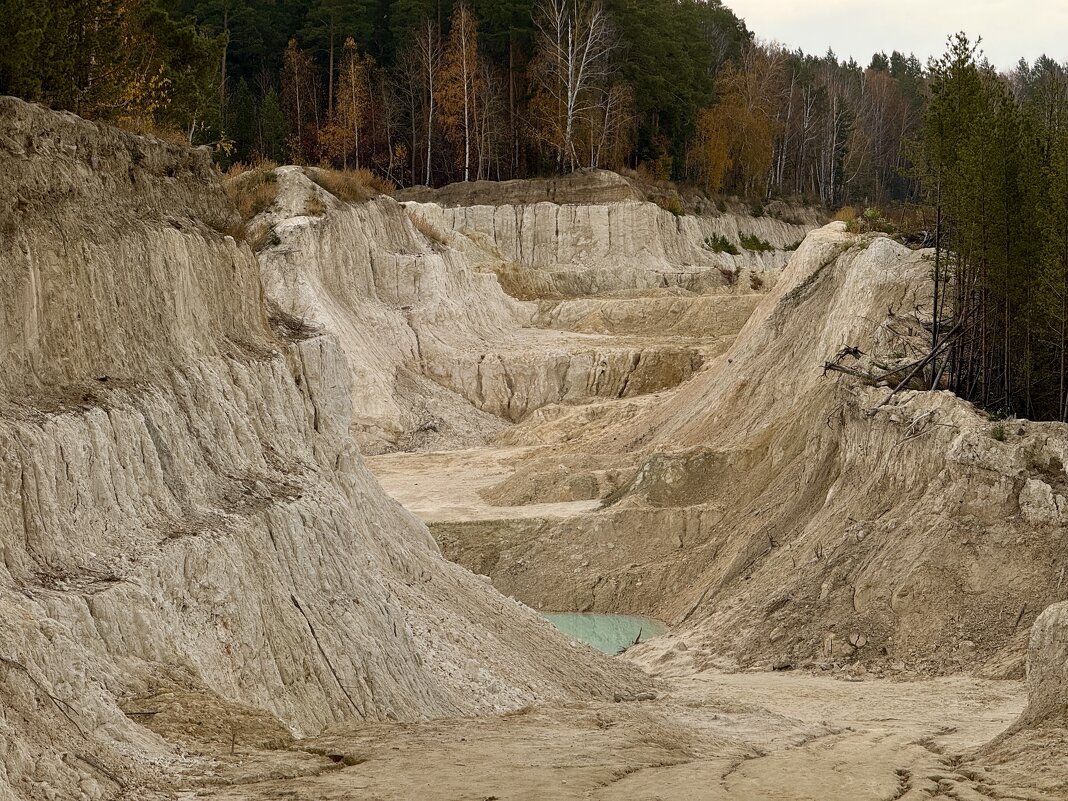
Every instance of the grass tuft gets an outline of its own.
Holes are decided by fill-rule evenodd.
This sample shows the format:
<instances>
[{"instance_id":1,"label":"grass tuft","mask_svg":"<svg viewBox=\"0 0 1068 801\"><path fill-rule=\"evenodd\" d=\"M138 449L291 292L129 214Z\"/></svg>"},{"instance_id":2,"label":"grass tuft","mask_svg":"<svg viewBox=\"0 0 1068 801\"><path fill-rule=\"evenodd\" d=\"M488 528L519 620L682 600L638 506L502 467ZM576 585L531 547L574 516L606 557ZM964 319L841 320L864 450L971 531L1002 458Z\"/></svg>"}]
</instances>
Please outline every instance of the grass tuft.
<instances>
[{"instance_id":1,"label":"grass tuft","mask_svg":"<svg viewBox=\"0 0 1068 801\"><path fill-rule=\"evenodd\" d=\"M661 197L656 199L657 204L677 217L681 217L685 215L685 210L679 198L676 194L672 194L665 197Z\"/></svg>"},{"instance_id":2,"label":"grass tuft","mask_svg":"<svg viewBox=\"0 0 1068 801\"><path fill-rule=\"evenodd\" d=\"M706 237L703 242L704 248L716 253L726 253L730 255L740 255L739 248L723 235L717 234Z\"/></svg>"},{"instance_id":3,"label":"grass tuft","mask_svg":"<svg viewBox=\"0 0 1068 801\"><path fill-rule=\"evenodd\" d=\"M447 239L446 235L421 214L409 212L409 216L417 230L433 243L442 247L447 247Z\"/></svg>"},{"instance_id":4,"label":"grass tuft","mask_svg":"<svg viewBox=\"0 0 1068 801\"><path fill-rule=\"evenodd\" d=\"M240 164L233 165L227 173L227 178L224 185L226 192L233 202L244 222L250 220L268 208L276 201L279 190L274 163L266 162L252 167Z\"/></svg>"}]
</instances>

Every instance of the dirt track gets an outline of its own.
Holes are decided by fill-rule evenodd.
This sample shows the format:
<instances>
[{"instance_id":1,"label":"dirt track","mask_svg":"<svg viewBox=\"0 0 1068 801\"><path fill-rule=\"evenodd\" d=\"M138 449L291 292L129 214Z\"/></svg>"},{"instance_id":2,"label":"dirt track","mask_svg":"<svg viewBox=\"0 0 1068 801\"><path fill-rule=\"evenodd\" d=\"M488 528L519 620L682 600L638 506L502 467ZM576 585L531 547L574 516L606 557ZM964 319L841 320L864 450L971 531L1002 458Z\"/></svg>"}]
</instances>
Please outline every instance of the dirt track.
<instances>
[{"instance_id":1,"label":"dirt track","mask_svg":"<svg viewBox=\"0 0 1068 801\"><path fill-rule=\"evenodd\" d=\"M604 705L531 708L497 718L436 721L417 724L346 725L298 745L284 756L264 751L223 758L214 778L231 785L196 797L242 801L280 798L331 801L358 799L450 801L458 799L576 799L749 801L755 799L830 801L947 798L971 799L1000 798L1054 799L1060 796L1004 786L996 771L989 773L966 753L1001 731L1024 707L1023 685L956 678L904 683L881 680L854 681L792 673L728 674L707 673L668 681L657 699Z\"/></svg>"}]
</instances>

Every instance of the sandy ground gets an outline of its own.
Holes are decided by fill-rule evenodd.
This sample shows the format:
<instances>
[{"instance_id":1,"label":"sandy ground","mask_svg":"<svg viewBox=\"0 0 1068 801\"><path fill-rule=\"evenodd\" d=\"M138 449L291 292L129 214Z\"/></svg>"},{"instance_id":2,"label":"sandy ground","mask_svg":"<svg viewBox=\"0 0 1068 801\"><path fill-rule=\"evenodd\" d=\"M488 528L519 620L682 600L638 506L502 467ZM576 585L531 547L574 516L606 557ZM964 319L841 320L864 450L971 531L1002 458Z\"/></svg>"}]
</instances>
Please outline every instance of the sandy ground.
<instances>
[{"instance_id":1,"label":"sandy ground","mask_svg":"<svg viewBox=\"0 0 1068 801\"><path fill-rule=\"evenodd\" d=\"M428 523L482 520L566 517L597 509L602 503L597 499L577 502L531 504L520 506L495 506L488 503L479 495L480 491L498 483L514 472L514 464L533 448L478 448L465 450L423 453L396 453L367 458L367 463L385 490L409 510Z\"/></svg>"},{"instance_id":2,"label":"sandy ground","mask_svg":"<svg viewBox=\"0 0 1068 801\"><path fill-rule=\"evenodd\" d=\"M498 717L405 724L347 724L281 752L251 751L219 756L207 782L190 786L181 796L234 801L277 799L340 801L344 799L522 801L541 799L611 799L621 801L750 801L756 799L831 801L947 798L970 799L1003 798L1051 799L1059 797L999 784L997 774L968 753L1006 727L1025 705L1022 684L958 678L899 683L882 680L848 681L827 676L789 673L706 674L668 681L657 698L643 701L530 708Z\"/></svg>"}]
</instances>

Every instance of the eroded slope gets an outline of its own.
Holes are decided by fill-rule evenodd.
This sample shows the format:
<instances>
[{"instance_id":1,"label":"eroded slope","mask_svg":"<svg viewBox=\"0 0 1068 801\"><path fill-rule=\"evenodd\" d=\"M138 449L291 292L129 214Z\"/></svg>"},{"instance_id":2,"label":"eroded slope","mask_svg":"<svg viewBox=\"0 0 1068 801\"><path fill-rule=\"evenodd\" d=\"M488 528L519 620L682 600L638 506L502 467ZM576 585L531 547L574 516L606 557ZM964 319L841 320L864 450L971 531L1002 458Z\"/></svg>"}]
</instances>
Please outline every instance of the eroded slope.
<instances>
[{"instance_id":1,"label":"eroded slope","mask_svg":"<svg viewBox=\"0 0 1068 801\"><path fill-rule=\"evenodd\" d=\"M435 523L433 530L451 557L491 574L498 586L541 608L644 613L674 622L680 630L642 648L645 660L675 663L681 673L707 664L846 665L859 661L880 669L942 672L983 666L994 675L1022 675L1026 630L1037 613L1063 592L1063 565L1055 533L1062 521L1066 428L1023 421L1004 426L997 438L986 416L945 393L902 392L881 406L889 391L837 373L824 374L823 363L847 346L875 356L884 368L915 359L927 334L915 314L927 301L927 258L881 237L856 236L836 224L810 234L726 353L664 397L586 413L544 414L508 434L509 443L543 444L515 463L515 474L482 495L503 506L601 497L607 507L565 519L519 516Z\"/></svg>"},{"instance_id":2,"label":"eroded slope","mask_svg":"<svg viewBox=\"0 0 1068 801\"><path fill-rule=\"evenodd\" d=\"M3 751L0 798L114 797L175 768L175 753L152 729L153 703L176 694L207 710L202 722L208 732L252 715L263 738L284 740L345 718L401 720L498 710L548 698L623 691L645 683L636 671L569 647L536 615L440 557L424 526L380 491L351 437L352 375L335 336L270 326L257 260L228 234L238 221L205 152L183 150L3 97L0 101L0 472L0 606L0 686Z\"/></svg>"}]
</instances>

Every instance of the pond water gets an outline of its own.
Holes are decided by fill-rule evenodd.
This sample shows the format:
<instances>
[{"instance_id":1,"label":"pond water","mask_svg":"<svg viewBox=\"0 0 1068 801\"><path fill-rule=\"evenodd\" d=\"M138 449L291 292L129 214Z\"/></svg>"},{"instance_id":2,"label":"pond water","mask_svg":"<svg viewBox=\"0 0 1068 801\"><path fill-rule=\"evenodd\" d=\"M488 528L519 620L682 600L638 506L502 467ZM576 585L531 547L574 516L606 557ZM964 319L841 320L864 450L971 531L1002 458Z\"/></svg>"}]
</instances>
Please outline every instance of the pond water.
<instances>
[{"instance_id":1,"label":"pond water","mask_svg":"<svg viewBox=\"0 0 1068 801\"><path fill-rule=\"evenodd\" d=\"M543 613L544 617L565 634L610 655L616 655L626 648L634 644L636 640L642 642L667 632L667 626L660 621L640 616L612 614L580 613Z\"/></svg>"}]
</instances>

